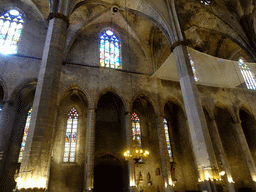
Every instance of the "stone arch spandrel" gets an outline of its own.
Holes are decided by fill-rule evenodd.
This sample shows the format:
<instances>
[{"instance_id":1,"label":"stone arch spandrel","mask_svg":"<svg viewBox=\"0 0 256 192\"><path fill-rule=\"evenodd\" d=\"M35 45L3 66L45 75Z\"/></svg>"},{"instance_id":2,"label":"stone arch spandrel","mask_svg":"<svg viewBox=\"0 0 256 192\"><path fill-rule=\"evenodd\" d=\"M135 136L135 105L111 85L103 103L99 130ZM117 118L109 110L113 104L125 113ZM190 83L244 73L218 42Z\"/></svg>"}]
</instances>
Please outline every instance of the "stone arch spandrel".
<instances>
[{"instance_id":1,"label":"stone arch spandrel","mask_svg":"<svg viewBox=\"0 0 256 192\"><path fill-rule=\"evenodd\" d=\"M118 6L122 9L126 8L132 11L133 11L137 12L146 17L154 23L160 28L165 31L165 35L168 36L167 30L168 31L169 31L168 26L169 18L167 9L164 1L160 0L156 1L152 0L131 0L123 1L119 0L121 1L94 1L89 3L98 4L102 4L109 5L107 6L111 7L114 5ZM73 1L69 9L68 14L69 15L77 8L82 5L88 2L86 1L76 0L78 1ZM166 38L169 39L171 38Z\"/></svg>"},{"instance_id":2,"label":"stone arch spandrel","mask_svg":"<svg viewBox=\"0 0 256 192\"><path fill-rule=\"evenodd\" d=\"M217 108L219 108L223 110L227 110L227 111L230 115L232 119L232 123L236 123L238 122L238 118L235 112L232 107L233 106L230 106L219 102L217 103L216 104L213 111L215 118L216 116Z\"/></svg>"},{"instance_id":3,"label":"stone arch spandrel","mask_svg":"<svg viewBox=\"0 0 256 192\"><path fill-rule=\"evenodd\" d=\"M112 87L108 87L108 88L102 90L98 93L95 95L95 99L93 104L93 108L95 108L96 110L99 101L102 96L107 93L111 93L112 94L118 98L122 101L122 105L123 105L125 111L127 111L129 109L128 106L129 105L125 98L124 97L121 92L116 89Z\"/></svg>"},{"instance_id":4,"label":"stone arch spandrel","mask_svg":"<svg viewBox=\"0 0 256 192\"><path fill-rule=\"evenodd\" d=\"M59 105L61 101L67 94L69 92L72 90L77 90L77 91L82 93L82 98L87 102L88 108L92 108L93 106L93 102L91 98L94 98L92 97L91 97L89 92L77 84L73 84L69 85L64 88L59 92L58 96L57 105Z\"/></svg>"}]
</instances>

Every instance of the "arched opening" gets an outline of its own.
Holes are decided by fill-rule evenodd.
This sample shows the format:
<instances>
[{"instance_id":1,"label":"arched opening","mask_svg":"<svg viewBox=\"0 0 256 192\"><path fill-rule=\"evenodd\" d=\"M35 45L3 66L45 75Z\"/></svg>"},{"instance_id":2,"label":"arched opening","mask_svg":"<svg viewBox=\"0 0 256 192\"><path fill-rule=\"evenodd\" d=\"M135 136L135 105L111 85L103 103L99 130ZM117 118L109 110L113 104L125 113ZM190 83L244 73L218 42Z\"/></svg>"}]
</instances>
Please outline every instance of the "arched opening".
<instances>
[{"instance_id":1,"label":"arched opening","mask_svg":"<svg viewBox=\"0 0 256 192\"><path fill-rule=\"evenodd\" d=\"M51 156L52 158L50 168L49 191L60 191L64 192L75 191L82 191L84 187L85 164L86 158L86 141L85 141L88 122L87 113L88 109L88 105L86 97L83 92L77 89L73 89L68 91L67 91L60 102L57 113L57 124L55 129L54 140L52 144L52 151Z\"/></svg>"},{"instance_id":2,"label":"arched opening","mask_svg":"<svg viewBox=\"0 0 256 192\"><path fill-rule=\"evenodd\" d=\"M245 136L251 152L253 158L256 163L256 123L254 118L245 110L241 109L239 112L239 116L240 116L241 123L243 130Z\"/></svg>"},{"instance_id":3,"label":"arched opening","mask_svg":"<svg viewBox=\"0 0 256 192\"><path fill-rule=\"evenodd\" d=\"M172 155L173 161L171 164L172 168L172 179L177 181L175 187L177 191L198 191L197 182L197 172L195 168L195 164L192 149L190 140L188 127L184 112L180 106L176 104L171 102L166 102L164 109L164 114L168 124L170 141L172 151Z\"/></svg>"},{"instance_id":4,"label":"arched opening","mask_svg":"<svg viewBox=\"0 0 256 192\"><path fill-rule=\"evenodd\" d=\"M99 161L95 167L94 168L94 191L97 192L101 192L103 187L106 191L111 191L122 192L123 190L122 171L122 166L120 160L115 157L111 155L105 155L99 159Z\"/></svg>"},{"instance_id":5,"label":"arched opening","mask_svg":"<svg viewBox=\"0 0 256 192\"><path fill-rule=\"evenodd\" d=\"M15 172L19 170L21 162L18 161L23 139L24 133L25 128L26 130L26 124L29 110L32 107L35 93L35 84L31 83L20 90L17 94L16 98L10 103L6 103L4 106L8 108L11 107L14 109L8 111L10 112L6 116L2 117L2 121L6 122L5 126L10 130L10 134L6 135L5 137L7 145L6 148L8 149L6 154L3 159L2 163L4 163L4 172L5 176L2 180L3 188L0 187L3 191L11 191L15 188L16 184L14 180L14 176Z\"/></svg>"},{"instance_id":6,"label":"arched opening","mask_svg":"<svg viewBox=\"0 0 256 192\"><path fill-rule=\"evenodd\" d=\"M139 165L135 167L134 174L135 172L135 183L140 190L149 191L157 191L159 187L162 191L164 186L162 175L163 174L159 175L155 174L155 170L161 166L161 162L159 150L159 143L157 130L156 117L154 109L151 103L148 98L144 95L139 95L134 101L132 107L132 114L136 113L139 119L140 133L140 141L142 150L148 150L149 154L148 158L144 159L142 157L142 161L139 161ZM131 116L131 125L130 130L132 133L133 127L133 116ZM137 136L137 142L138 140L138 134Z\"/></svg>"},{"instance_id":7,"label":"arched opening","mask_svg":"<svg viewBox=\"0 0 256 192\"><path fill-rule=\"evenodd\" d=\"M95 138L95 160L100 162L96 168L95 166L94 183L94 191L102 191L102 187L104 186L106 191L123 191L124 188L128 188L128 167L127 163L122 155L124 150L126 149L126 134L124 126L125 125L124 106L122 100L115 94L111 92L107 92L101 96L98 102L96 113ZM117 163L112 164L110 163L121 162L117 167ZM112 154L113 156L108 155L104 156L107 154ZM114 180L118 179L118 183ZM112 173L111 169L115 170ZM106 162L106 165L103 163Z\"/></svg>"},{"instance_id":8,"label":"arched opening","mask_svg":"<svg viewBox=\"0 0 256 192\"><path fill-rule=\"evenodd\" d=\"M233 120L231 114L225 109L217 107L215 111L216 122L218 127L219 133L225 153L226 153L228 162L229 162L232 177L231 179L236 183L234 184L237 189L241 188L250 187L250 183L251 179L248 168L247 167L246 162L243 157L243 153L239 144L239 140L235 130L236 128L234 124L233 125Z\"/></svg>"}]
</instances>

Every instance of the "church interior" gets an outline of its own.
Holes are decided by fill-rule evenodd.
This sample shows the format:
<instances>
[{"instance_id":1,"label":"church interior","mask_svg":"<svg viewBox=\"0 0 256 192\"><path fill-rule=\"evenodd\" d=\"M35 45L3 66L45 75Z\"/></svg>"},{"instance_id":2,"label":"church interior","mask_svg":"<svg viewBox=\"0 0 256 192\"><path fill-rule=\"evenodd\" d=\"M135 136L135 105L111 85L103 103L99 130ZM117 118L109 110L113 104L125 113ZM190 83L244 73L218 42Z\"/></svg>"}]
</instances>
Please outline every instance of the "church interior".
<instances>
[{"instance_id":1,"label":"church interior","mask_svg":"<svg viewBox=\"0 0 256 192\"><path fill-rule=\"evenodd\" d=\"M124 192L235 192L256 191L256 1L251 0L53 0L1 0L0 5L0 192L99 192L103 191Z\"/></svg>"}]
</instances>

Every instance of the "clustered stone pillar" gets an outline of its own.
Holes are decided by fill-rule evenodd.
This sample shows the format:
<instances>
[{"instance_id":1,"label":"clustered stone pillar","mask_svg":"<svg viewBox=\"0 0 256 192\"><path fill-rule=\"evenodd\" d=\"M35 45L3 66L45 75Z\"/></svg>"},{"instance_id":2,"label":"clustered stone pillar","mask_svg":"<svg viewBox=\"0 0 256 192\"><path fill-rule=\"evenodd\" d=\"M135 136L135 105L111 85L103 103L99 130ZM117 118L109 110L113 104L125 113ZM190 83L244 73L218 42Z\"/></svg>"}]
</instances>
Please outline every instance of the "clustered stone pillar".
<instances>
[{"instance_id":1,"label":"clustered stone pillar","mask_svg":"<svg viewBox=\"0 0 256 192\"><path fill-rule=\"evenodd\" d=\"M131 192L135 192L136 183L136 179L134 161L132 159L128 159L128 171L129 177L128 175L129 181L129 191ZM125 118L125 122L126 138L126 142L127 150L131 150L131 113L129 112L127 112Z\"/></svg>"},{"instance_id":2,"label":"clustered stone pillar","mask_svg":"<svg viewBox=\"0 0 256 192\"><path fill-rule=\"evenodd\" d=\"M8 147L7 147L9 143L12 127L14 121L15 111L13 105L13 103L5 103L3 106L1 113L0 124L0 179L1 179L3 172L5 163L6 154Z\"/></svg>"},{"instance_id":3,"label":"clustered stone pillar","mask_svg":"<svg viewBox=\"0 0 256 192\"><path fill-rule=\"evenodd\" d=\"M243 129L241 125L241 121L237 120L238 121L234 123L234 127L239 141L238 141L241 147L243 153L243 157L246 162L248 168L252 179L252 182L256 188L256 169L255 164L250 151L247 141L244 134Z\"/></svg>"},{"instance_id":4,"label":"clustered stone pillar","mask_svg":"<svg viewBox=\"0 0 256 192\"><path fill-rule=\"evenodd\" d=\"M67 18L63 15L57 12L54 17L49 20L49 25L42 59L33 106L33 112L24 154L17 182L18 189L22 191L29 191L33 188L33 191L44 191L48 187L50 159L51 159L51 145L53 137L53 131L55 124L56 104L58 92L61 69L65 45L64 43L66 38Z\"/></svg>"},{"instance_id":5,"label":"clustered stone pillar","mask_svg":"<svg viewBox=\"0 0 256 192\"><path fill-rule=\"evenodd\" d=\"M157 124L157 130L159 143L160 153L162 168L162 172L164 183L165 190L166 192L170 192L173 191L172 178L171 179L170 164L170 157L168 156L168 152L165 135L164 125L162 116L157 116L156 120Z\"/></svg>"},{"instance_id":6,"label":"clustered stone pillar","mask_svg":"<svg viewBox=\"0 0 256 192\"><path fill-rule=\"evenodd\" d=\"M89 120L87 139L87 160L86 169L86 184L85 191L91 191L93 190L94 182L94 160L95 142L95 109L90 109L89 111L89 115L88 122Z\"/></svg>"},{"instance_id":7,"label":"clustered stone pillar","mask_svg":"<svg viewBox=\"0 0 256 192\"><path fill-rule=\"evenodd\" d=\"M235 189L234 184L232 181L232 177L230 168L222 143L217 126L216 120L215 119L211 119L210 122L210 129L212 129L211 135L212 133L213 142L217 148L220 158L222 166L221 164L221 166L223 170L219 170L221 171L225 171L225 175L222 177L226 178L224 179L224 183L225 181L229 192L235 192Z\"/></svg>"}]
</instances>

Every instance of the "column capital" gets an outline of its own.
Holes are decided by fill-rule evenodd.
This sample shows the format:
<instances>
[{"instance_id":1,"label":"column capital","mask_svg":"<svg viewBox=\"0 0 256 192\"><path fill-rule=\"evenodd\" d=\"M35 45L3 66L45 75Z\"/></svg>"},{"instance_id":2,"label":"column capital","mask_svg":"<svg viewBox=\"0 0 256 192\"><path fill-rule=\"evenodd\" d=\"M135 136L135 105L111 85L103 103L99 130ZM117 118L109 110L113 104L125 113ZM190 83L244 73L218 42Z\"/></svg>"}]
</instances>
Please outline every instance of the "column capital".
<instances>
[{"instance_id":1,"label":"column capital","mask_svg":"<svg viewBox=\"0 0 256 192\"><path fill-rule=\"evenodd\" d=\"M69 24L69 20L68 17L61 13L49 13L48 18L47 17L48 23L51 19L56 18L58 18L63 20L67 25L67 29L68 28L70 23Z\"/></svg>"},{"instance_id":2,"label":"column capital","mask_svg":"<svg viewBox=\"0 0 256 192\"><path fill-rule=\"evenodd\" d=\"M188 44L186 40L185 41L181 40L180 40L176 42L171 45L170 50L172 53L174 49L178 46L182 45L187 46Z\"/></svg>"}]
</instances>

